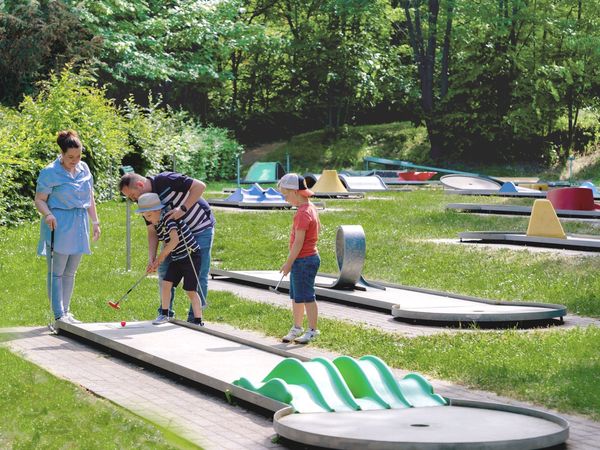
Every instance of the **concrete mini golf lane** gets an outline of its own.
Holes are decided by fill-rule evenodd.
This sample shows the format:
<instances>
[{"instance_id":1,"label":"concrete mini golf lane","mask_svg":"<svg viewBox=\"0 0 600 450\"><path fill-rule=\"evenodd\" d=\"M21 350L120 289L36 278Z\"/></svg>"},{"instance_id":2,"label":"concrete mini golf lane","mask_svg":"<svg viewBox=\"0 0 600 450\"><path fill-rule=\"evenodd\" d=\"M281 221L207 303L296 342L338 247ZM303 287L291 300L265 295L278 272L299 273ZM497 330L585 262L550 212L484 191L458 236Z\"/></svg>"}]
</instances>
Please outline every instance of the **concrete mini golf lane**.
<instances>
[{"instance_id":1,"label":"concrete mini golf lane","mask_svg":"<svg viewBox=\"0 0 600 450\"><path fill-rule=\"evenodd\" d=\"M473 448L484 449L526 449L541 448L566 442L569 434L568 422L558 416L526 408L450 399L450 406L424 407L336 413L296 414L285 404L236 386L231 383L241 376L260 380L287 355L286 351L233 336L206 327L202 329L193 329L182 321L155 326L148 322L132 322L123 327L118 323L60 324L59 332L99 344L154 366L208 386L275 412L274 426L277 433L294 441L331 448L388 448L435 449Z\"/></svg>"},{"instance_id":2,"label":"concrete mini golf lane","mask_svg":"<svg viewBox=\"0 0 600 450\"><path fill-rule=\"evenodd\" d=\"M530 217L532 210L531 206L508 205L459 203L451 203L446 205L446 210L455 210L463 212L487 214L525 215ZM596 219L600 218L600 210L586 211L588 210L575 210L557 209L556 213L558 217L585 219Z\"/></svg>"},{"instance_id":3,"label":"concrete mini golf lane","mask_svg":"<svg viewBox=\"0 0 600 450\"><path fill-rule=\"evenodd\" d=\"M264 376L269 370L282 360L282 356L233 341L172 323L156 326L149 322L129 322L124 328L118 323L101 323L61 324L60 331L98 344L177 375L202 384L222 392L229 391L237 397L273 411L279 410L286 405L237 387L231 383L242 376L257 378Z\"/></svg>"},{"instance_id":4,"label":"concrete mini golf lane","mask_svg":"<svg viewBox=\"0 0 600 450\"><path fill-rule=\"evenodd\" d=\"M390 310L392 315L400 319L448 322L479 322L492 323L521 322L547 320L566 316L566 307L561 305L527 302L503 302L456 295L428 290L383 283L385 290L366 287L362 290L337 290L317 286L315 290L318 297L343 301L349 303L382 309ZM251 282L266 286L275 286L281 277L278 271L227 271L216 269L211 269L212 276L223 276L234 282ZM331 285L335 278L318 274L316 281L316 285ZM279 288L289 290L289 279L285 277Z\"/></svg>"},{"instance_id":5,"label":"concrete mini golf lane","mask_svg":"<svg viewBox=\"0 0 600 450\"><path fill-rule=\"evenodd\" d=\"M578 235L567 235L566 239L547 237L533 236L529 236L525 233L521 233L508 231L480 231L476 232L465 232L459 233L459 238L461 242L481 242L514 244L536 246L548 246L566 249L570 249L596 252L600 251L600 239L598 236Z\"/></svg>"}]
</instances>

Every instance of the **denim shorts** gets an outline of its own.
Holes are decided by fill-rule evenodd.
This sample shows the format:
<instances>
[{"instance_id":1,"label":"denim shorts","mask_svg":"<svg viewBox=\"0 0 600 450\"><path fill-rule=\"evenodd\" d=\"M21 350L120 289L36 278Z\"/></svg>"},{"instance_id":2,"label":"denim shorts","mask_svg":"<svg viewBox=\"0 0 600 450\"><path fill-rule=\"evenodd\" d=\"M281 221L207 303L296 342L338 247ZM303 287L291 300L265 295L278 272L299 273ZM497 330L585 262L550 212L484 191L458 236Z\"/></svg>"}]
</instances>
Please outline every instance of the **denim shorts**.
<instances>
[{"instance_id":1,"label":"denim shorts","mask_svg":"<svg viewBox=\"0 0 600 450\"><path fill-rule=\"evenodd\" d=\"M296 303L309 303L315 301L315 279L321 262L319 254L296 259L293 264L290 274L290 298Z\"/></svg>"}]
</instances>

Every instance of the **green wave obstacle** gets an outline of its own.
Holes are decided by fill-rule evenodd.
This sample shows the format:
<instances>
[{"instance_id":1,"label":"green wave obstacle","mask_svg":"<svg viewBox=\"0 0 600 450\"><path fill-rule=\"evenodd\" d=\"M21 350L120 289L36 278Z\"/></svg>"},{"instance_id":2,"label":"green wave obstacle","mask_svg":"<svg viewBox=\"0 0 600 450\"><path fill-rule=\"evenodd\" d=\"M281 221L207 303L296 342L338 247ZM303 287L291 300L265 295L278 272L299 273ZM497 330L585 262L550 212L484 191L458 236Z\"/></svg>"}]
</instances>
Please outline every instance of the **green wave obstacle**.
<instances>
[{"instance_id":1,"label":"green wave obstacle","mask_svg":"<svg viewBox=\"0 0 600 450\"><path fill-rule=\"evenodd\" d=\"M243 376L232 383L238 386L290 405L299 413L353 411L362 410L395 409L430 406L442 406L448 404L444 398L434 393L431 384L419 374L413 373L407 375L401 380L396 379L388 366L379 357L368 355L358 359L342 356L332 361L319 357L307 362L302 362L295 358L287 358L282 361L260 382L252 382Z\"/></svg>"}]
</instances>

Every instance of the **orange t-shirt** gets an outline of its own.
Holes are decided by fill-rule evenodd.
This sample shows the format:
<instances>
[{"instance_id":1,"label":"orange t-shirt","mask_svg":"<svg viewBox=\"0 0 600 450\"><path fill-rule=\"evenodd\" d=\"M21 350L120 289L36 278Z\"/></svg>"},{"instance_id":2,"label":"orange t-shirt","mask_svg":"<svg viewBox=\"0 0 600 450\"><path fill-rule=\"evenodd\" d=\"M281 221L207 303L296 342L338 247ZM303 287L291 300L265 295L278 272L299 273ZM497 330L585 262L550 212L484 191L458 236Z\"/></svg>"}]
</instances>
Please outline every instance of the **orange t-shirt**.
<instances>
[{"instance_id":1,"label":"orange t-shirt","mask_svg":"<svg viewBox=\"0 0 600 450\"><path fill-rule=\"evenodd\" d=\"M298 207L293 219L293 223L290 240L290 250L295 239L296 229L302 230L306 230L304 242L301 250L297 258L300 258L313 255L318 253L317 248L318 235L320 228L320 224L317 209L312 203L309 202Z\"/></svg>"}]
</instances>

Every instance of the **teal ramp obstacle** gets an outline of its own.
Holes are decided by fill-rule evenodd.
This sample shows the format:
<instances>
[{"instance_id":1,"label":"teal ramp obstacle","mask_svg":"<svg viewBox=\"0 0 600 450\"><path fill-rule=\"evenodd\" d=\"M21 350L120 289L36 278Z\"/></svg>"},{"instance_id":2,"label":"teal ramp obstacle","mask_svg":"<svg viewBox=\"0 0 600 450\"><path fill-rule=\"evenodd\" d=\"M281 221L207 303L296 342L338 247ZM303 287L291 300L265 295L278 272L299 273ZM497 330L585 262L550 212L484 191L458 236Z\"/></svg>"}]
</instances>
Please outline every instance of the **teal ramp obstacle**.
<instances>
[{"instance_id":1,"label":"teal ramp obstacle","mask_svg":"<svg viewBox=\"0 0 600 450\"><path fill-rule=\"evenodd\" d=\"M278 162L255 162L250 168L245 178L239 182L243 184L264 183L276 183L285 173L283 166Z\"/></svg>"},{"instance_id":2,"label":"teal ramp obstacle","mask_svg":"<svg viewBox=\"0 0 600 450\"><path fill-rule=\"evenodd\" d=\"M357 360L343 355L331 361L319 357L307 362L302 362L295 358L286 358L281 362L260 382L254 382L242 376L232 384L291 405L299 413L357 411L407 408L433 406L444 406L448 404L444 398L434 393L431 384L420 375L415 373L409 374L401 380L396 380L388 366L378 357L368 355Z\"/></svg>"}]
</instances>

